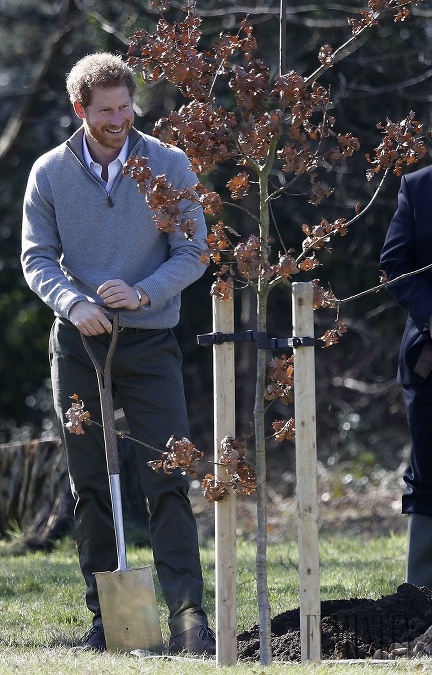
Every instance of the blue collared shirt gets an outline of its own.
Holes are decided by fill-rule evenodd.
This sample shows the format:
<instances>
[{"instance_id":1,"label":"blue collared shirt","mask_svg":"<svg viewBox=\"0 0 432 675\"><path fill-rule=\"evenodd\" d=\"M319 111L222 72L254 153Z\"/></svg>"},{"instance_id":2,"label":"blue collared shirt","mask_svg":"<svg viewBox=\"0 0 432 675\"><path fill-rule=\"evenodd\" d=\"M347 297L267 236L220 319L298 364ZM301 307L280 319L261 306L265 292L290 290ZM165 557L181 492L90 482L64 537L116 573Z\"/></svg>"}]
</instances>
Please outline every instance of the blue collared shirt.
<instances>
[{"instance_id":1,"label":"blue collared shirt","mask_svg":"<svg viewBox=\"0 0 432 675\"><path fill-rule=\"evenodd\" d=\"M108 166L108 180L106 183L106 192L109 194L116 179L122 170L123 166L127 162L128 153L129 139L127 139L121 149L116 159L113 160ZM94 175L100 179L102 178L102 166L98 163L94 161L90 154L85 134L83 136L83 157L89 169Z\"/></svg>"}]
</instances>

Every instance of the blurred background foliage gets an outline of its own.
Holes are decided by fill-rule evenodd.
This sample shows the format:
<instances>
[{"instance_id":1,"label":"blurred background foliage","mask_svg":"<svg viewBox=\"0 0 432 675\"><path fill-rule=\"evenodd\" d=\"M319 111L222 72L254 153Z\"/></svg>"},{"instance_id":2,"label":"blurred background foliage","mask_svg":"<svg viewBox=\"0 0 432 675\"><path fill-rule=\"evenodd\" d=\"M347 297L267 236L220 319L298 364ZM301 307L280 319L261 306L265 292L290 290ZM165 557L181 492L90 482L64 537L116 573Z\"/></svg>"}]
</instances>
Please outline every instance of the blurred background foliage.
<instances>
[{"instance_id":1,"label":"blurred background foliage","mask_svg":"<svg viewBox=\"0 0 432 675\"><path fill-rule=\"evenodd\" d=\"M52 314L25 285L19 263L22 197L30 167L39 155L66 139L78 126L64 89L65 75L81 56L101 49L126 54L129 38L137 27L153 30L159 17L150 0L0 0L0 443L56 435L52 417L47 352L48 337ZM366 157L381 140L376 124L389 118L396 122L413 110L428 131L431 127L432 37L432 10L427 2L419 2L409 20L396 24L389 18L323 76L321 83L330 88L337 133L353 132L361 142L361 150L332 177L335 193L317 209L301 196L278 200L272 210L287 249L302 241L301 224L317 225L322 218L352 217L356 203L366 205L377 184L366 182ZM409 442L400 390L395 380L398 348L406 315L383 290L342 305L339 317L350 328L338 346L316 349L318 452L324 466L332 467L348 463L361 475L380 467L395 470L406 456ZM324 265L301 280L317 277L341 299L379 284L379 252L396 203L399 178L392 176L365 217L354 225L346 237L334 239L332 254L326 256ZM184 354L184 372L194 443L205 452L212 453L212 396L211 349L196 347L196 334L211 331L211 269L183 294L182 320L176 331ZM287 4L287 36L286 69L308 75L319 66L317 55L322 44L340 45L351 36L348 17L358 18L364 3L359 0L340 2L290 0ZM197 0L196 10L203 18L203 44L209 47L221 30L236 31L245 14L253 24L259 46L258 55L276 74L279 56L279 0ZM150 134L155 121L183 103L174 89L165 82L147 86L138 78L139 90L136 102L136 127ZM238 433L250 434L254 392L254 349L237 346ZM269 442L269 466L280 492L289 494L293 487L294 445ZM285 338L292 333L290 288L278 286L270 297L269 336ZM254 328L254 294L245 289L236 299L237 330ZM223 194L231 172L226 166L201 179ZM316 334L321 335L337 318L334 310L316 314ZM237 211L231 215L233 228L245 235L251 224ZM293 416L293 411L275 403L271 419ZM167 20L182 20L181 1L172 3Z\"/></svg>"}]
</instances>

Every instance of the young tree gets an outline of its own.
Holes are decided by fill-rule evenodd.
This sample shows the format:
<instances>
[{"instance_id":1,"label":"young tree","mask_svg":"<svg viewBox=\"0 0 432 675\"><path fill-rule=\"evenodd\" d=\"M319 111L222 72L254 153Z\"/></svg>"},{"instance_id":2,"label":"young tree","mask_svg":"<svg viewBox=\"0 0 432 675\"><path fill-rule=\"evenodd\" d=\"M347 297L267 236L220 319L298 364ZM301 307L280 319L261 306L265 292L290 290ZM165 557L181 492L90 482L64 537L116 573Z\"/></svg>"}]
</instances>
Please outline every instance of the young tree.
<instances>
[{"instance_id":1,"label":"young tree","mask_svg":"<svg viewBox=\"0 0 432 675\"><path fill-rule=\"evenodd\" d=\"M211 221L206 262L216 264L215 280L210 293L221 299L229 297L234 289L252 287L257 297L256 334L267 334L269 293L280 284L290 285L293 278L317 269L323 252L329 251L332 239L346 235L348 228L369 210L389 173L400 174L404 165L414 163L425 154L422 126L411 113L399 123L388 120L381 124L383 140L369 159L368 181L381 176L368 203L354 208L350 218L338 218L330 222L322 215L316 224L302 224L303 237L299 247L288 247L280 233L290 225L288 216L282 224L273 217L273 204L300 194L310 203L320 208L334 191L327 178L359 150L359 141L352 132L338 133L330 92L320 81L325 72L356 48L356 44L382 19L391 16L399 23L408 17L411 0L370 0L357 19L350 19L352 38L337 48L324 44L318 53L319 65L308 77L293 71L273 75L269 66L256 56L257 46L251 24L245 19L236 34L222 33L209 50L201 49L201 21L192 2L186 5L184 20L171 24L161 18L154 33L135 31L130 44L130 63L140 70L146 83L166 79L177 87L186 100L182 107L157 123L154 132L162 141L183 146L196 173L210 176L216 165L227 164L233 173L227 184L229 199L223 201L220 195L200 184L194 194L178 192L160 176L152 176L145 158L136 157L128 163L126 170L135 180L155 213L156 227L168 231L177 225L179 214L178 206L184 196L203 206ZM266 570L267 530L266 501L266 453L265 418L267 402L277 400L288 406L293 401L293 358L286 355L272 358L269 365L266 349L258 349L253 417L258 509L257 570L262 664L271 662L270 619ZM250 230L245 241L226 218L227 207L248 215ZM338 306L335 297L314 279L314 308ZM295 424L292 419L273 421L273 435L279 441L294 438ZM336 344L346 327L337 319L335 325L320 337L325 346ZM242 204L242 198L255 194L257 209L253 211ZM194 236L187 216L180 223L186 237ZM168 9L169 3L162 0L153 3L162 13ZM208 494L216 498L214 481ZM238 454L243 462L244 452Z\"/></svg>"}]
</instances>

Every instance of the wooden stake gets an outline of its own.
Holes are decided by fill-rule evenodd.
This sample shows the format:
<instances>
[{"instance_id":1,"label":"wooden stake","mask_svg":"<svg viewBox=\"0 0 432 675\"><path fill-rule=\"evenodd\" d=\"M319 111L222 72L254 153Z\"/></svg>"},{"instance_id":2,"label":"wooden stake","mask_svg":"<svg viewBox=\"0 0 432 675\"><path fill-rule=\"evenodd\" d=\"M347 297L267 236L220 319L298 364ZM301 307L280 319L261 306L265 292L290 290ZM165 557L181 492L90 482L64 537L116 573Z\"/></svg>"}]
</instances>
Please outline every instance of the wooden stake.
<instances>
[{"instance_id":1,"label":"wooden stake","mask_svg":"<svg viewBox=\"0 0 432 675\"><path fill-rule=\"evenodd\" d=\"M215 588L216 636L216 663L220 666L235 665L237 661L236 588L236 496L232 491L223 501L215 503ZM235 437L235 388L234 343L229 342L213 346L214 425L214 462L219 462L221 440L226 436ZM234 297L221 301L213 296L213 332L234 333ZM226 479L223 468L215 464L215 475Z\"/></svg>"},{"instance_id":2,"label":"wooden stake","mask_svg":"<svg viewBox=\"0 0 432 675\"><path fill-rule=\"evenodd\" d=\"M301 661L319 660L321 656L319 555L318 534L316 427L315 378L315 365L314 348L309 346L300 346L294 349L294 381L295 405L297 494L298 502L298 527L300 618ZM311 283L293 283L293 336L302 337L314 337L313 311L313 287Z\"/></svg>"}]
</instances>

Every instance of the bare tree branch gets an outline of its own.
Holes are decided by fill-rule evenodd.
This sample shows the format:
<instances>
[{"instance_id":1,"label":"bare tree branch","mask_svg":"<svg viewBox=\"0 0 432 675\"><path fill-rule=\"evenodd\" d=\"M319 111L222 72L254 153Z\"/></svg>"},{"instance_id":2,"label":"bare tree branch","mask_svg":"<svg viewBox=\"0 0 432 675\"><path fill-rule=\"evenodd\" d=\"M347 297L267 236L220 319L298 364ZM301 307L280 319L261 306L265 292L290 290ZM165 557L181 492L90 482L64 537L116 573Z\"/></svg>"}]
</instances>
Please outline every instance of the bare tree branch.
<instances>
[{"instance_id":1,"label":"bare tree branch","mask_svg":"<svg viewBox=\"0 0 432 675\"><path fill-rule=\"evenodd\" d=\"M347 228L364 216L374 203L381 191L384 183L391 169L387 167L374 193L364 208L346 223ZM336 229L334 231L327 233L323 236L316 239L313 244L303 250L301 254L297 257L296 262L300 262L309 252L313 251L317 244L325 241L330 237L338 233Z\"/></svg>"},{"instance_id":2,"label":"bare tree branch","mask_svg":"<svg viewBox=\"0 0 432 675\"><path fill-rule=\"evenodd\" d=\"M108 21L97 11L88 9L80 0L74 0L76 6L78 10L91 17L97 20L102 30L108 33L116 36L119 41L126 45L130 44L129 43L129 38L119 31L113 24Z\"/></svg>"},{"instance_id":3,"label":"bare tree branch","mask_svg":"<svg viewBox=\"0 0 432 675\"><path fill-rule=\"evenodd\" d=\"M79 17L74 17L75 12L73 0L63 0L62 6L58 14L58 28L49 42L47 42L42 50L41 54L34 67L30 79L30 85L28 88L28 93L23 99L21 103L10 117L0 137L0 168L4 165L11 150L20 132L32 102L40 87L40 85L57 51L59 40L77 26L83 20Z\"/></svg>"},{"instance_id":4,"label":"bare tree branch","mask_svg":"<svg viewBox=\"0 0 432 675\"><path fill-rule=\"evenodd\" d=\"M377 292L383 288L387 288L388 286L416 275L424 272L432 268L432 264L430 264L421 268L404 274L366 290L343 299L339 299L335 298L331 302L337 305L340 305L367 295Z\"/></svg>"},{"instance_id":5,"label":"bare tree branch","mask_svg":"<svg viewBox=\"0 0 432 675\"><path fill-rule=\"evenodd\" d=\"M322 10L322 6L314 4L309 5L303 5L296 7L286 8L286 18L288 23L296 25L301 25L312 28L322 30L328 30L343 29L347 27L347 18L340 19L333 17L332 19L314 18L302 18L300 14L310 14L315 11ZM216 7L196 8L196 14L201 17L208 18L231 15L267 16L268 18L277 17L280 13L279 3L276 3L274 7L269 7L268 4L250 6L235 3L232 7ZM345 13L351 16L359 14L358 7L354 7L337 3L330 3L326 6L326 10L333 10ZM183 3L171 1L171 5L177 9L181 9Z\"/></svg>"},{"instance_id":6,"label":"bare tree branch","mask_svg":"<svg viewBox=\"0 0 432 675\"><path fill-rule=\"evenodd\" d=\"M359 96L363 97L368 95L372 96L390 92L399 91L402 89L416 85L425 81L432 77L432 68L419 75L400 82L396 82L390 85L383 87L373 87L362 85L356 85L353 90L353 94L347 93L345 98L356 98Z\"/></svg>"}]
</instances>

